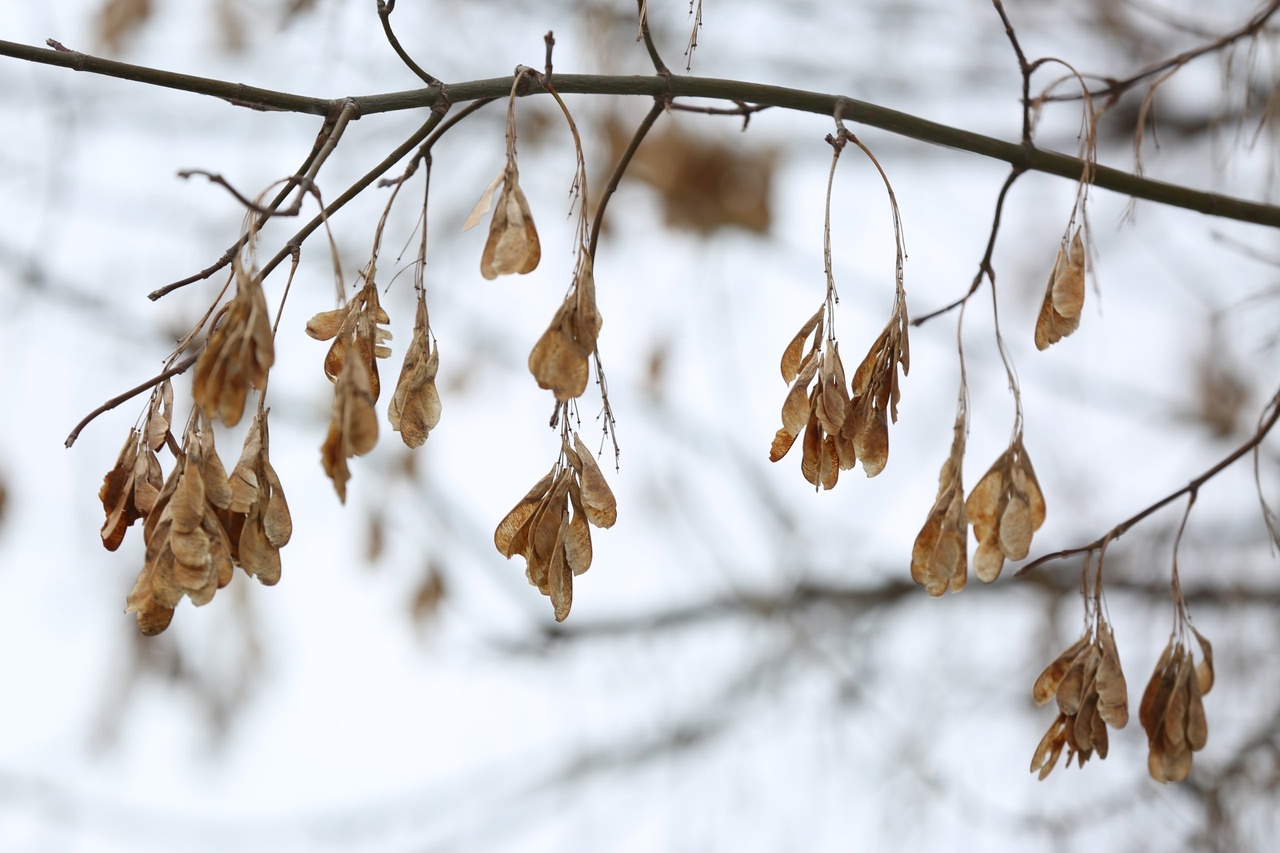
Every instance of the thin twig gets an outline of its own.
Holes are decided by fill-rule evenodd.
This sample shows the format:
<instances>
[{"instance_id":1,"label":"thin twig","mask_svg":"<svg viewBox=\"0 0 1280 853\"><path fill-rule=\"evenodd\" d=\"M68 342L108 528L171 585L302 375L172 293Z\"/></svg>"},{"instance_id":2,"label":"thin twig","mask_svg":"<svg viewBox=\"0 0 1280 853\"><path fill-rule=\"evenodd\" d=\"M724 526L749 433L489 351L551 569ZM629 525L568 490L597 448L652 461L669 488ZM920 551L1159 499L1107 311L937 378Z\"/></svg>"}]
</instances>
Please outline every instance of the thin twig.
<instances>
[{"instance_id":1,"label":"thin twig","mask_svg":"<svg viewBox=\"0 0 1280 853\"><path fill-rule=\"evenodd\" d=\"M1105 87L1088 92L1088 96L1094 99L1105 98L1112 104L1136 84L1154 75L1180 67L1202 56L1219 51L1237 41L1255 36L1280 9L1280 0L1272 0L1242 27L1199 47L1184 51L1176 55L1149 65L1126 79L1104 78ZM1084 95L1062 95L1046 99L1056 101L1078 100Z\"/></svg>"},{"instance_id":2,"label":"thin twig","mask_svg":"<svg viewBox=\"0 0 1280 853\"><path fill-rule=\"evenodd\" d=\"M648 20L647 0L637 0L638 4L639 28L640 37L644 42L647 51L657 73L661 76L669 80L671 76L671 72L660 57L652 38Z\"/></svg>"},{"instance_id":3,"label":"thin twig","mask_svg":"<svg viewBox=\"0 0 1280 853\"><path fill-rule=\"evenodd\" d=\"M305 175L306 179L313 183L322 164L332 151L349 121L358 115L359 106L349 99L342 102L335 102L313 144L312 150L294 175ZM173 291L199 281L205 280L228 265L248 242L251 229L246 229L231 247L211 265L195 274L166 285L148 294L150 300L155 301ZM268 205L261 209L268 215L274 215L300 181L290 178ZM301 193L290 208L295 216L301 210L301 197Z\"/></svg>"},{"instance_id":4,"label":"thin twig","mask_svg":"<svg viewBox=\"0 0 1280 853\"><path fill-rule=\"evenodd\" d=\"M1022 49L1010 20L1003 6L1002 0L991 0L1004 26L1006 34L1016 55L1022 80L1022 109L1023 113L1022 128L1022 139L1024 146L1033 147L1032 136L1030 82L1032 74L1036 67L1029 63Z\"/></svg>"},{"instance_id":5,"label":"thin twig","mask_svg":"<svg viewBox=\"0 0 1280 853\"><path fill-rule=\"evenodd\" d=\"M396 0L378 0L377 5L378 14L387 40L402 62L417 76L429 86L439 86L443 88L442 82L425 71L412 59L401 45L392 28L390 21L390 15L394 11Z\"/></svg>"},{"instance_id":6,"label":"thin twig","mask_svg":"<svg viewBox=\"0 0 1280 853\"><path fill-rule=\"evenodd\" d=\"M664 102L656 99L653 105L640 124L627 147L622 154L603 191L592 225L588 248L588 254L594 263L598 240L603 221L605 210L610 199L616 190L635 153L652 126L664 109Z\"/></svg>"},{"instance_id":7,"label":"thin twig","mask_svg":"<svg viewBox=\"0 0 1280 853\"><path fill-rule=\"evenodd\" d=\"M1003 206L1007 195L1014 182L1025 170L1015 166L1004 183L998 195L991 230L985 251L969 290L961 297L948 305L912 320L911 325L917 327L929 320L947 313L965 304L979 288L985 275L994 281L995 274L992 259L1001 221Z\"/></svg>"},{"instance_id":8,"label":"thin twig","mask_svg":"<svg viewBox=\"0 0 1280 853\"><path fill-rule=\"evenodd\" d=\"M73 429L65 440L64 446L69 449L74 444L83 428L100 415L145 392L167 380L184 372L192 366L200 354L196 352L161 373L107 401L86 415Z\"/></svg>"},{"instance_id":9,"label":"thin twig","mask_svg":"<svg viewBox=\"0 0 1280 853\"><path fill-rule=\"evenodd\" d=\"M1183 487L1167 495L1111 528L1107 533L1087 545L1062 550L1042 556L1019 569L1015 576L1022 576L1045 563L1096 550L1118 539L1132 527L1172 502L1183 496L1189 496L1193 499L1203 485L1258 446L1266 437L1280 418L1280 392L1269 403L1270 414L1260 423L1254 435L1238 448Z\"/></svg>"}]
</instances>

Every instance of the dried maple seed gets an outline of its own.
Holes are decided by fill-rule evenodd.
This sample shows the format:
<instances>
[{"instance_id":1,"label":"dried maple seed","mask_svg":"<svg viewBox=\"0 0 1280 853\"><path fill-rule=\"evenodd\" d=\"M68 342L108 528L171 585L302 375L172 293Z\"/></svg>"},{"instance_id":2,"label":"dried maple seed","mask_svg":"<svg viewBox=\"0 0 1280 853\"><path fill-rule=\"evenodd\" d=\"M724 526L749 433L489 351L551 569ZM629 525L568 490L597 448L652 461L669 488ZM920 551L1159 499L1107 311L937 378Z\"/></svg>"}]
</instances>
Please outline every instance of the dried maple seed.
<instances>
[{"instance_id":1,"label":"dried maple seed","mask_svg":"<svg viewBox=\"0 0 1280 853\"><path fill-rule=\"evenodd\" d=\"M376 445L378 434L377 420L374 399L369 387L368 373L354 358L346 361L345 366L335 385L331 419L327 435L321 449L323 468L332 481L341 501L345 503L346 485L350 478L347 460L354 456L367 454Z\"/></svg>"},{"instance_id":2,"label":"dried maple seed","mask_svg":"<svg viewBox=\"0 0 1280 853\"><path fill-rule=\"evenodd\" d=\"M1054 266L1049 278L1044 298L1035 328L1035 343L1038 349L1043 350L1072 333L1078 328L1085 296L1085 277L1086 255L1082 237L1083 229L1077 228L1068 248L1065 244L1059 246Z\"/></svg>"},{"instance_id":3,"label":"dried maple seed","mask_svg":"<svg viewBox=\"0 0 1280 853\"><path fill-rule=\"evenodd\" d=\"M1185 781L1192 769L1193 753L1204 748L1208 739L1207 722L1203 705L1203 696L1212 685L1212 647L1201 635L1193 629L1204 659L1197 665L1193 652L1180 640L1170 640L1160 657L1144 692L1139 711L1139 718L1148 736L1149 753L1148 767L1151 777L1160 783Z\"/></svg>"},{"instance_id":4,"label":"dried maple seed","mask_svg":"<svg viewBox=\"0 0 1280 853\"><path fill-rule=\"evenodd\" d=\"M993 464L975 486L966 501L966 511L978 543L974 558L975 572L983 582L990 583L998 578L1006 559L1022 560L1028 554L1033 533L1044 523L1045 507L1042 493L1022 441L1022 435L1018 434L1011 445Z\"/></svg>"},{"instance_id":5,"label":"dried maple seed","mask_svg":"<svg viewBox=\"0 0 1280 853\"><path fill-rule=\"evenodd\" d=\"M436 383L439 361L438 348L430 338L425 302L420 299L412 338L407 350L398 381L388 408L388 418L393 431L400 432L403 441L410 449L421 446L438 423L441 415L441 403Z\"/></svg>"},{"instance_id":6,"label":"dried maple seed","mask_svg":"<svg viewBox=\"0 0 1280 853\"><path fill-rule=\"evenodd\" d=\"M564 441L560 460L512 509L497 526L494 536L495 548L507 558L520 554L526 559L526 578L551 600L556 621L564 621L571 607L573 577L589 570L593 554L589 525L610 528L616 521L616 502L591 453L575 432L573 448Z\"/></svg>"},{"instance_id":7,"label":"dried maple seed","mask_svg":"<svg viewBox=\"0 0 1280 853\"><path fill-rule=\"evenodd\" d=\"M265 388L268 372L274 362L274 343L270 320L260 281L257 276L244 269L237 256L232 262L238 292L224 308L194 367L192 391L196 402L210 418L216 417L229 426L237 425L243 413L249 388L261 391Z\"/></svg>"},{"instance_id":8,"label":"dried maple seed","mask_svg":"<svg viewBox=\"0 0 1280 853\"><path fill-rule=\"evenodd\" d=\"M197 606L210 602L218 588L225 586L233 577L232 546L221 518L232 502L232 489L214 445L212 429L205 418L194 416L184 438L182 451L168 480L160 491L144 525L145 554L143 568L128 597L126 612L135 612L140 630L149 635L165 630L172 618L173 610L185 595Z\"/></svg>"},{"instance_id":9,"label":"dried maple seed","mask_svg":"<svg viewBox=\"0 0 1280 853\"><path fill-rule=\"evenodd\" d=\"M1032 693L1037 706L1056 698L1058 713L1033 755L1030 771L1037 772L1042 780L1051 772L1061 754L1066 751L1068 765L1074 757L1080 767L1095 753L1104 760L1109 750L1108 726L1122 729L1128 720L1127 695L1111 628L1102 616L1096 616L1095 624L1087 628L1083 636L1056 658L1036 679Z\"/></svg>"},{"instance_id":10,"label":"dried maple seed","mask_svg":"<svg viewBox=\"0 0 1280 853\"><path fill-rule=\"evenodd\" d=\"M940 472L938 493L924 526L916 538L912 551L911 574L913 580L924 587L929 596L938 597L948 591L959 592L967 583L967 551L968 519L966 514L962 478L962 467L966 437L967 415L962 405L953 428L953 444Z\"/></svg>"},{"instance_id":11,"label":"dried maple seed","mask_svg":"<svg viewBox=\"0 0 1280 853\"><path fill-rule=\"evenodd\" d=\"M480 264L482 275L490 281L499 275L519 273L526 274L536 268L540 260L540 244L528 202L519 184L519 176L513 150L504 169L485 191L464 225L464 231L474 226L489 208L493 195L500 182L501 186Z\"/></svg>"}]
</instances>

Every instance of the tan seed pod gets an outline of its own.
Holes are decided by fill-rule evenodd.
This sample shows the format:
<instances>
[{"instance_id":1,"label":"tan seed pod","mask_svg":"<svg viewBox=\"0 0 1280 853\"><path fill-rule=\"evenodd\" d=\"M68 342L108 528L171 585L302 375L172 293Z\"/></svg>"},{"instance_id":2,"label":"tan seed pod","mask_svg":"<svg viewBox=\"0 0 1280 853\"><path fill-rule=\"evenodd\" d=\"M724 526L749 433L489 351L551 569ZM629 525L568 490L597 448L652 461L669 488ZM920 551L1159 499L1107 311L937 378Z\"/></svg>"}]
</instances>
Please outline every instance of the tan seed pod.
<instances>
[{"instance_id":1,"label":"tan seed pod","mask_svg":"<svg viewBox=\"0 0 1280 853\"><path fill-rule=\"evenodd\" d=\"M536 268L540 259L540 243L527 200L519 184L518 171L513 158L508 163L502 176L502 186L491 222L489 234L482 255L480 267L483 277L491 280L500 275L517 273L526 274Z\"/></svg>"},{"instance_id":2,"label":"tan seed pod","mask_svg":"<svg viewBox=\"0 0 1280 853\"><path fill-rule=\"evenodd\" d=\"M825 303L818 310L802 327L785 349L780 364L781 373L784 383L792 383L799 371L806 341L810 334L814 335L813 350L817 349L821 342L823 320L826 308Z\"/></svg>"},{"instance_id":3,"label":"tan seed pod","mask_svg":"<svg viewBox=\"0 0 1280 853\"><path fill-rule=\"evenodd\" d=\"M1082 229L1078 228L1072 238L1069 251L1065 245L1059 247L1054 266L1049 278L1044 298L1035 328L1035 344L1040 351L1072 333L1078 328L1085 295L1085 271L1086 257L1082 236Z\"/></svg>"},{"instance_id":4,"label":"tan seed pod","mask_svg":"<svg viewBox=\"0 0 1280 853\"><path fill-rule=\"evenodd\" d=\"M593 456L575 432L575 448L582 461L582 469L580 473L581 495L587 520L592 524L601 528L611 528L617 521L617 507L615 498Z\"/></svg>"},{"instance_id":5,"label":"tan seed pod","mask_svg":"<svg viewBox=\"0 0 1280 853\"><path fill-rule=\"evenodd\" d=\"M1086 633L1054 660L1037 678L1033 687L1033 699L1037 706L1042 706L1057 695L1059 687L1078 656L1088 645L1090 641L1089 635Z\"/></svg>"},{"instance_id":6,"label":"tan seed pod","mask_svg":"<svg viewBox=\"0 0 1280 853\"><path fill-rule=\"evenodd\" d=\"M554 470L543 477L502 520L495 531L494 538L495 546L499 552L509 559L516 554L523 554L527 546L528 532L528 524L550 489L553 481Z\"/></svg>"},{"instance_id":7,"label":"tan seed pod","mask_svg":"<svg viewBox=\"0 0 1280 853\"><path fill-rule=\"evenodd\" d=\"M438 346L432 346L427 327L425 302L420 301L413 336L408 347L396 387L388 407L388 418L393 431L400 432L403 441L409 448L416 448L425 443L430 431L436 427L441 415L441 403L436 383L439 361Z\"/></svg>"},{"instance_id":8,"label":"tan seed pod","mask_svg":"<svg viewBox=\"0 0 1280 853\"><path fill-rule=\"evenodd\" d=\"M237 425L243 413L247 394L250 388L261 391L265 388L267 375L274 362L274 342L269 315L259 278L245 270L237 257L232 262L238 292L225 307L217 324L211 333L194 367L192 389L195 400L208 418L218 417L227 426Z\"/></svg>"}]
</instances>

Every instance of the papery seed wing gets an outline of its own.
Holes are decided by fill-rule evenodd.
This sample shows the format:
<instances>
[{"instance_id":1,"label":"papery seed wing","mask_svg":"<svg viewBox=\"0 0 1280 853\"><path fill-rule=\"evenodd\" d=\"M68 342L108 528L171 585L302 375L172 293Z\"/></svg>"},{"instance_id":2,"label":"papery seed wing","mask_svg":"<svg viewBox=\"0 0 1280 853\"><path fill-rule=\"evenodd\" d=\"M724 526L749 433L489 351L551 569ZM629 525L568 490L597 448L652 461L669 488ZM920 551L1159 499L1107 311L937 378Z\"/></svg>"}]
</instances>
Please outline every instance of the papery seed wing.
<instances>
[{"instance_id":1,"label":"papery seed wing","mask_svg":"<svg viewBox=\"0 0 1280 853\"><path fill-rule=\"evenodd\" d=\"M1033 687L1033 699L1037 706L1042 706L1056 696L1061 683L1077 657L1089 644L1089 637L1086 633L1071 646L1059 655L1037 678Z\"/></svg>"},{"instance_id":2,"label":"papery seed wing","mask_svg":"<svg viewBox=\"0 0 1280 853\"><path fill-rule=\"evenodd\" d=\"M1207 743L1207 723L1198 678L1193 675L1187 679L1186 741L1193 751L1198 751L1203 749Z\"/></svg>"},{"instance_id":3,"label":"papery seed wing","mask_svg":"<svg viewBox=\"0 0 1280 853\"><path fill-rule=\"evenodd\" d=\"M306 334L314 339L321 340L329 340L337 336L347 317L351 307L351 302L342 307L328 311L319 312L311 317L306 324L305 329Z\"/></svg>"},{"instance_id":4,"label":"papery seed wing","mask_svg":"<svg viewBox=\"0 0 1280 853\"><path fill-rule=\"evenodd\" d=\"M271 490L271 494L263 515L263 525L265 534L270 544L277 549L284 547L292 537L292 520L284 492L274 469L269 462L264 462L266 478Z\"/></svg>"},{"instance_id":5,"label":"papery seed wing","mask_svg":"<svg viewBox=\"0 0 1280 853\"><path fill-rule=\"evenodd\" d=\"M1163 679L1164 671L1171 661L1173 652L1173 643L1171 639L1164 649L1147 684L1140 702L1139 713L1139 721L1150 738L1164 711L1163 705L1157 706L1157 697Z\"/></svg>"},{"instance_id":6,"label":"papery seed wing","mask_svg":"<svg viewBox=\"0 0 1280 853\"><path fill-rule=\"evenodd\" d=\"M184 532L192 531L199 526L205 511L205 498L204 483L198 463L189 454L182 466L182 475L170 504L175 529Z\"/></svg>"},{"instance_id":7,"label":"papery seed wing","mask_svg":"<svg viewBox=\"0 0 1280 853\"><path fill-rule=\"evenodd\" d=\"M1007 559L1022 560L1028 555L1032 538L1031 514L1029 504L1025 496L1015 490L1010 496L1001 515L999 525L999 544Z\"/></svg>"},{"instance_id":8,"label":"papery seed wing","mask_svg":"<svg viewBox=\"0 0 1280 853\"><path fill-rule=\"evenodd\" d=\"M1122 730L1128 723L1127 687L1123 673L1111 626L1103 619L1098 626L1098 637L1101 654L1096 679L1096 685L1099 698L1099 712L1105 722L1114 728Z\"/></svg>"},{"instance_id":9,"label":"papery seed wing","mask_svg":"<svg viewBox=\"0 0 1280 853\"><path fill-rule=\"evenodd\" d=\"M797 380L788 393L782 408L781 416L784 429L793 436L798 436L814 414L814 402L809 393L806 385Z\"/></svg>"},{"instance_id":10,"label":"papery seed wing","mask_svg":"<svg viewBox=\"0 0 1280 853\"><path fill-rule=\"evenodd\" d=\"M1202 696L1208 694L1214 685L1214 674L1213 651L1212 646L1208 640L1192 627L1192 632L1196 638L1202 653L1203 659L1196 667L1196 675L1198 682L1199 691Z\"/></svg>"},{"instance_id":11,"label":"papery seed wing","mask_svg":"<svg viewBox=\"0 0 1280 853\"><path fill-rule=\"evenodd\" d=\"M886 465L889 447L887 411L871 406L869 397L864 397L859 404L854 406L853 416L855 427L853 438L855 454L861 460L866 477L873 477L879 474Z\"/></svg>"},{"instance_id":12,"label":"papery seed wing","mask_svg":"<svg viewBox=\"0 0 1280 853\"><path fill-rule=\"evenodd\" d=\"M466 231L475 226L492 207L492 198L499 185L503 182L506 172L505 167L491 182L482 193L479 199L465 220L462 230Z\"/></svg>"},{"instance_id":13,"label":"papery seed wing","mask_svg":"<svg viewBox=\"0 0 1280 853\"><path fill-rule=\"evenodd\" d=\"M1068 263L1066 249L1060 245L1057 254L1054 265L1047 282L1045 293L1035 328L1034 340L1038 350L1045 350L1053 343L1061 339L1062 335L1056 328L1056 317L1053 307L1053 291L1055 282L1065 269Z\"/></svg>"},{"instance_id":14,"label":"papery seed wing","mask_svg":"<svg viewBox=\"0 0 1280 853\"><path fill-rule=\"evenodd\" d=\"M568 321L568 302L557 311L551 324L536 343L528 358L528 367L541 389L553 390L557 400L562 402L578 397L585 391L589 376L589 367L587 358L578 355L573 342L565 331Z\"/></svg>"},{"instance_id":15,"label":"papery seed wing","mask_svg":"<svg viewBox=\"0 0 1280 853\"><path fill-rule=\"evenodd\" d=\"M549 491L553 481L553 472L548 472L517 504L502 520L495 531L494 538L495 546L499 552L509 559L515 554L524 552L527 539L527 530L523 536L517 536L525 527Z\"/></svg>"},{"instance_id":16,"label":"papery seed wing","mask_svg":"<svg viewBox=\"0 0 1280 853\"><path fill-rule=\"evenodd\" d=\"M1068 724L1066 716L1060 713L1054 720L1037 746L1031 762L1030 772L1039 772L1040 781L1044 779L1051 771L1059 758L1065 741L1064 732Z\"/></svg>"},{"instance_id":17,"label":"papery seed wing","mask_svg":"<svg viewBox=\"0 0 1280 853\"><path fill-rule=\"evenodd\" d=\"M785 349L781 361L780 367L783 381L789 384L796 378L800 367L802 356L807 338L816 329L823 318L826 307L824 303L818 310L802 327Z\"/></svg>"},{"instance_id":18,"label":"papery seed wing","mask_svg":"<svg viewBox=\"0 0 1280 853\"><path fill-rule=\"evenodd\" d=\"M1006 450L992 465L971 491L966 502L966 513L979 542L987 541L997 530L1001 499L1006 495L1010 452Z\"/></svg>"},{"instance_id":19,"label":"papery seed wing","mask_svg":"<svg viewBox=\"0 0 1280 853\"><path fill-rule=\"evenodd\" d=\"M778 430L772 443L770 450L769 458L771 462L777 462L787 454L796 440L796 436L783 427Z\"/></svg>"},{"instance_id":20,"label":"papery seed wing","mask_svg":"<svg viewBox=\"0 0 1280 853\"><path fill-rule=\"evenodd\" d=\"M580 477L582 500L588 521L597 527L606 528L612 527L617 518L616 501L593 455L575 432L575 448L582 460L583 466Z\"/></svg>"},{"instance_id":21,"label":"papery seed wing","mask_svg":"<svg viewBox=\"0 0 1280 853\"><path fill-rule=\"evenodd\" d=\"M1002 570L1005 559L1004 555L993 535L990 539L980 542L974 554L973 566L975 573L983 583L992 583L998 578Z\"/></svg>"},{"instance_id":22,"label":"papery seed wing","mask_svg":"<svg viewBox=\"0 0 1280 853\"><path fill-rule=\"evenodd\" d=\"M569 492L573 514L564 535L564 546L567 563L575 576L587 571L591 565L593 553L589 527L581 497L581 490L577 482L571 482Z\"/></svg>"},{"instance_id":23,"label":"papery seed wing","mask_svg":"<svg viewBox=\"0 0 1280 853\"><path fill-rule=\"evenodd\" d=\"M569 525L569 515L567 509L561 513L560 524L548 568L548 593L553 605L554 616L557 622L562 622L569 614L572 603L572 583L573 573L567 559L564 541Z\"/></svg>"},{"instance_id":24,"label":"papery seed wing","mask_svg":"<svg viewBox=\"0 0 1280 853\"><path fill-rule=\"evenodd\" d=\"M1063 334L1070 334L1078 325L1085 296L1085 253L1082 238L1082 229L1078 228L1072 241L1067 264L1063 270L1055 276L1051 292L1054 311L1063 318L1071 328Z\"/></svg>"}]
</instances>

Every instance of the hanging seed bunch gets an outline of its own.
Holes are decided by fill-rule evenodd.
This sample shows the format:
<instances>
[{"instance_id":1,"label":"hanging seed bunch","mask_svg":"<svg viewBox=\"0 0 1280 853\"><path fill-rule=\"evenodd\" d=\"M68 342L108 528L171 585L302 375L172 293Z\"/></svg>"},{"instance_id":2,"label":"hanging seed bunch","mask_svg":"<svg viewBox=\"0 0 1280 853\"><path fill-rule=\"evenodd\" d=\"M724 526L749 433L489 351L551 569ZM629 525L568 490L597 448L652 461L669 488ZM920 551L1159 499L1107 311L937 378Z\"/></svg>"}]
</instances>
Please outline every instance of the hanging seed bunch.
<instances>
[{"instance_id":1,"label":"hanging seed bunch","mask_svg":"<svg viewBox=\"0 0 1280 853\"><path fill-rule=\"evenodd\" d=\"M333 341L324 361L324 372L335 385L330 424L321 451L323 466L341 500L345 502L347 484L351 475L346 461L354 456L367 454L377 444L378 432L375 404L380 394L380 382L376 359L391 355L386 343L392 335L384 326L390 319L379 303L378 290L373 278L374 267L370 265L364 276L365 283L352 299L340 308L315 314L306 324L306 333L314 339Z\"/></svg>"},{"instance_id":2,"label":"hanging seed bunch","mask_svg":"<svg viewBox=\"0 0 1280 853\"><path fill-rule=\"evenodd\" d=\"M573 578L590 568L593 553L589 527L610 528L617 520L617 503L594 457L569 422L577 419L576 401L586 390L594 357L607 434L614 426L597 342L603 321L596 303L595 279L587 225L587 176L581 141L574 120L560 96L530 68L517 73L516 86L525 73L534 76L548 89L563 111L575 142L576 171L570 190L571 210L577 205L576 264L570 287L548 326L529 353L528 368L540 388L551 391L556 401L551 425L561 430L560 455L552 468L499 523L493 536L496 549L505 557L524 556L528 581L551 600L555 620L563 621L570 613L573 597ZM515 233L512 216L499 223L503 199L499 202L481 264L483 274L530 271L537 262L537 240L522 193L514 186L513 197L527 228ZM503 175L514 176L515 152L514 89L507 113L508 166ZM469 218L467 228L484 213L496 181ZM520 262L499 263L509 245L518 256Z\"/></svg>"},{"instance_id":3,"label":"hanging seed bunch","mask_svg":"<svg viewBox=\"0 0 1280 853\"><path fill-rule=\"evenodd\" d=\"M1066 80L1075 79L1080 86L1081 122L1079 157L1085 164L1078 182L1076 198L1064 233L1058 247L1034 330L1034 343L1041 352L1071 334L1078 328L1085 298L1088 231L1087 206L1088 194L1096 169L1097 118L1087 84L1071 66L1066 65L1071 74Z\"/></svg>"},{"instance_id":4,"label":"hanging seed bunch","mask_svg":"<svg viewBox=\"0 0 1280 853\"><path fill-rule=\"evenodd\" d=\"M1030 768L1042 780L1048 776L1065 750L1067 765L1075 758L1080 768L1095 752L1101 760L1107 757L1109 746L1108 726L1117 730L1125 728L1129 719L1127 689L1112 629L1103 616L1095 611L1095 617L1079 640L1061 654L1038 676L1033 687L1033 699L1039 707L1056 700L1058 714L1037 747Z\"/></svg>"},{"instance_id":5,"label":"hanging seed bunch","mask_svg":"<svg viewBox=\"0 0 1280 853\"><path fill-rule=\"evenodd\" d=\"M1022 560L1028 555L1033 535L1042 525L1046 516L1045 502L1019 428L1009 448L996 460L970 493L964 508L979 545L973 557L975 573L985 583L991 583L1000 576L1005 560Z\"/></svg>"},{"instance_id":6,"label":"hanging seed bunch","mask_svg":"<svg viewBox=\"0 0 1280 853\"><path fill-rule=\"evenodd\" d=\"M967 551L968 523L962 476L963 460L967 434L967 393L962 380L962 385L950 452L940 471L938 493L924 526L914 542L912 553L911 574L913 581L923 586L930 597L940 597L947 591L959 592L967 583Z\"/></svg>"},{"instance_id":7,"label":"hanging seed bunch","mask_svg":"<svg viewBox=\"0 0 1280 853\"><path fill-rule=\"evenodd\" d=\"M104 545L110 551L117 551L129 526L147 516L153 509L164 483L163 472L156 453L165 445L173 410L173 392L171 384L167 379L151 393L144 430L131 429L114 466L105 476L99 493L106 515L100 534Z\"/></svg>"},{"instance_id":8,"label":"hanging seed bunch","mask_svg":"<svg viewBox=\"0 0 1280 853\"><path fill-rule=\"evenodd\" d=\"M1185 781L1192 769L1193 753L1202 750L1207 743L1208 731L1203 699L1214 685L1213 649L1209 641L1190 625L1188 610L1177 579L1175 566L1176 629L1160 656L1142 697L1139 710L1139 719L1148 737L1149 752L1148 767L1151 777L1160 783ZM1197 663L1188 635L1194 636L1201 652L1201 660Z\"/></svg>"},{"instance_id":9,"label":"hanging seed bunch","mask_svg":"<svg viewBox=\"0 0 1280 853\"><path fill-rule=\"evenodd\" d=\"M195 365L193 380L193 396L209 418L216 417L228 426L235 426L241 419L249 389L265 390L268 372L274 362L273 332L260 280L243 266L237 254L232 263L237 291L235 297L224 306Z\"/></svg>"},{"instance_id":10,"label":"hanging seed bunch","mask_svg":"<svg viewBox=\"0 0 1280 853\"><path fill-rule=\"evenodd\" d=\"M508 105L506 128L507 153L504 168L487 187L464 223L463 231L473 227L492 209L490 228L480 263L480 269L484 278L491 280L500 275L529 273L537 267L541 256L540 243L527 199L520 186L516 152L516 126L515 111L516 93L523 79L532 69L519 69L515 77ZM493 208L493 197L498 192L497 207Z\"/></svg>"},{"instance_id":11,"label":"hanging seed bunch","mask_svg":"<svg viewBox=\"0 0 1280 853\"><path fill-rule=\"evenodd\" d=\"M1034 337L1036 348L1042 351L1078 329L1085 296L1086 253L1082 235L1084 229L1077 227L1069 245L1065 236L1059 248L1053 269L1050 274L1045 294L1036 324Z\"/></svg>"},{"instance_id":12,"label":"hanging seed bunch","mask_svg":"<svg viewBox=\"0 0 1280 853\"><path fill-rule=\"evenodd\" d=\"M562 621L568 616L572 603L574 576L584 573L591 566L592 550L589 524L603 529L613 526L617 517L616 501L591 453L575 431L571 448L565 440L558 462L499 523L494 536L495 548L508 559L518 554L526 559L526 575L530 583L551 600L556 621Z\"/></svg>"},{"instance_id":13,"label":"hanging seed bunch","mask_svg":"<svg viewBox=\"0 0 1280 853\"><path fill-rule=\"evenodd\" d=\"M832 489L837 482L840 470L852 469L860 460L869 478L883 470L888 454L888 425L890 418L896 422L899 397L898 367L905 376L909 369L907 318L902 276L905 253L896 199L885 175L871 152L839 123L837 135L826 137L834 150L827 190L824 229L824 254L827 284L826 300L816 313L803 325L785 349L781 361L782 379L791 386L782 408L782 428L776 432L770 451L770 461L782 460L803 432L801 468L804 478L818 489ZM832 269L830 211L834 174L841 151L850 140L860 147L875 164L889 191L897 248L895 301L889 321L855 372L848 385L834 329L834 312L838 302Z\"/></svg>"}]
</instances>

